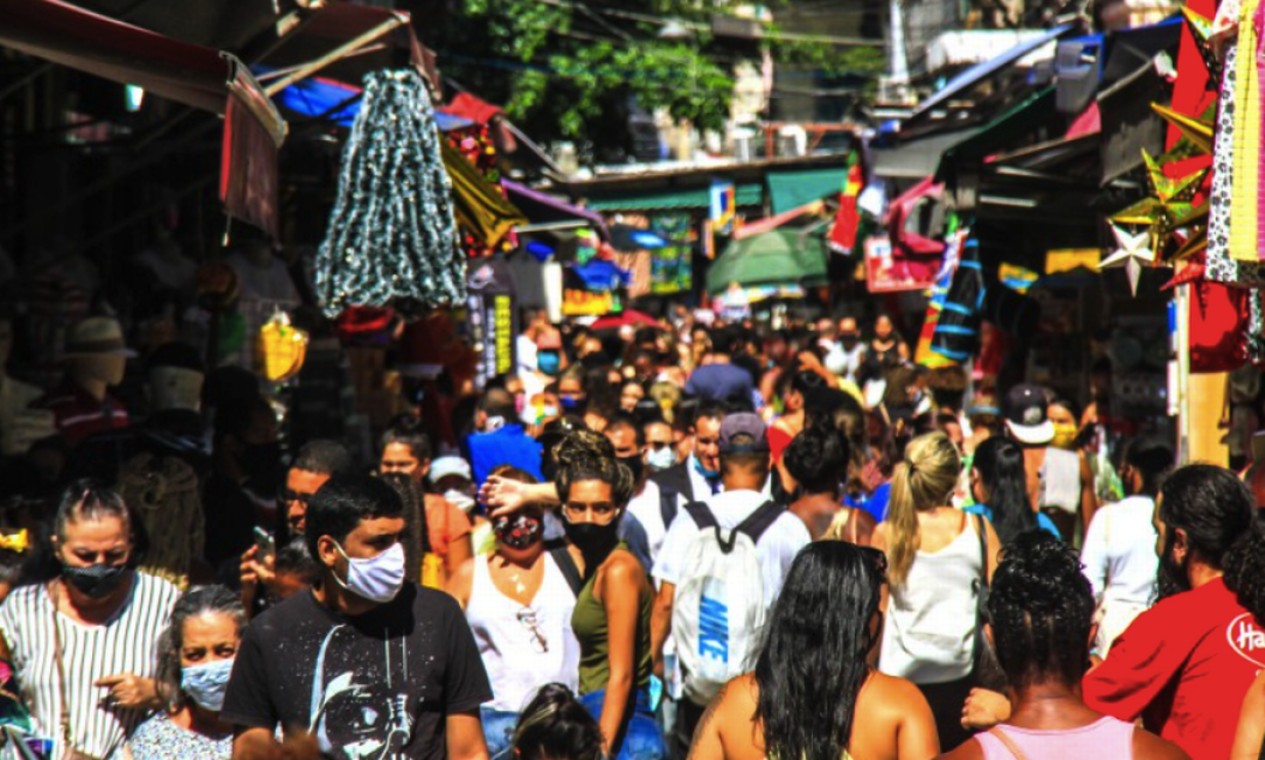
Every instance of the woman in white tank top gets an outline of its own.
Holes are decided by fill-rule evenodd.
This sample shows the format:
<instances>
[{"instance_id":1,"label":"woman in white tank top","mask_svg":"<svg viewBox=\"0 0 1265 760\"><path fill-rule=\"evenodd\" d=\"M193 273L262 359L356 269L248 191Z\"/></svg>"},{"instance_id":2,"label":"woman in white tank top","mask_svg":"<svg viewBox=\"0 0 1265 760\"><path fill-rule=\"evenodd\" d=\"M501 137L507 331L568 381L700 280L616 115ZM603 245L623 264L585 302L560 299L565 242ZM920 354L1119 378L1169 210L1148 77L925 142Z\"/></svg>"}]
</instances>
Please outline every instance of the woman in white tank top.
<instances>
[{"instance_id":1,"label":"woman in white tank top","mask_svg":"<svg viewBox=\"0 0 1265 760\"><path fill-rule=\"evenodd\" d=\"M579 646L571 630L570 621L576 598L568 581L543 544L543 516L538 508L527 507L512 515L493 520L493 530L497 540L495 553L474 558L460 568L449 584L449 591L462 603L492 687L494 699L482 707L483 727L491 758L507 755L519 713L543 684L560 683L574 690L577 686Z\"/></svg>"},{"instance_id":2,"label":"woman in white tank top","mask_svg":"<svg viewBox=\"0 0 1265 760\"><path fill-rule=\"evenodd\" d=\"M943 433L932 433L913 439L893 473L891 499L886 520L875 529L873 546L883 549L888 556L890 593L886 608L878 670L913 681L923 691L934 712L942 748L955 747L968 737L960 725L962 707L971 685L977 606L977 583L985 573L991 578L1000 542L988 521L947 505L961 471L960 453ZM987 567L982 567L981 526L986 533Z\"/></svg>"}]
</instances>

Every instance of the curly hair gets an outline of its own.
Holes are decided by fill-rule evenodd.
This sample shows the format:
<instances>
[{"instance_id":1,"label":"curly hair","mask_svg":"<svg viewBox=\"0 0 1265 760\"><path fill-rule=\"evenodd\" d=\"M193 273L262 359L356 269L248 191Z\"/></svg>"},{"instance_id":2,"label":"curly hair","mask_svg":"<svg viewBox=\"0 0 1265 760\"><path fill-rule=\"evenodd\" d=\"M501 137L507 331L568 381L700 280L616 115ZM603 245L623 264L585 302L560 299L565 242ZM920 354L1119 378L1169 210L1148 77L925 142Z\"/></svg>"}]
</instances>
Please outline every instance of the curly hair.
<instances>
[{"instance_id":1,"label":"curly hair","mask_svg":"<svg viewBox=\"0 0 1265 760\"><path fill-rule=\"evenodd\" d=\"M1095 604L1091 587L1081 571L1081 565L1075 550L1044 531L1030 531L1018 536L1005 546L1001 561L995 573L987 604L997 659L1012 686L1020 687L1054 678L1069 686L1078 684L1086 669Z\"/></svg>"},{"instance_id":2,"label":"curly hair","mask_svg":"<svg viewBox=\"0 0 1265 760\"><path fill-rule=\"evenodd\" d=\"M850 453L847 441L831 427L808 426L790 442L783 455L786 468L799 485L803 493L809 494L828 493L835 494L839 492L842 480L847 477Z\"/></svg>"},{"instance_id":3,"label":"curly hair","mask_svg":"<svg viewBox=\"0 0 1265 760\"><path fill-rule=\"evenodd\" d=\"M767 757L806 760L837 760L850 740L857 697L870 671L866 660L879 635L872 623L879 608L886 559L880 551L839 541L819 541L805 546L795 558L766 626L764 641L755 663L754 677L759 689L755 720L762 725Z\"/></svg>"},{"instance_id":4,"label":"curly hair","mask_svg":"<svg viewBox=\"0 0 1265 760\"><path fill-rule=\"evenodd\" d=\"M615 458L613 445L604 435L587 430L578 430L567 435L553 450L552 455L557 467L557 488L563 503L569 499L572 485L578 481L595 480L610 484L612 491L612 499L618 507L623 508L632 496L635 484L632 472Z\"/></svg>"}]
</instances>

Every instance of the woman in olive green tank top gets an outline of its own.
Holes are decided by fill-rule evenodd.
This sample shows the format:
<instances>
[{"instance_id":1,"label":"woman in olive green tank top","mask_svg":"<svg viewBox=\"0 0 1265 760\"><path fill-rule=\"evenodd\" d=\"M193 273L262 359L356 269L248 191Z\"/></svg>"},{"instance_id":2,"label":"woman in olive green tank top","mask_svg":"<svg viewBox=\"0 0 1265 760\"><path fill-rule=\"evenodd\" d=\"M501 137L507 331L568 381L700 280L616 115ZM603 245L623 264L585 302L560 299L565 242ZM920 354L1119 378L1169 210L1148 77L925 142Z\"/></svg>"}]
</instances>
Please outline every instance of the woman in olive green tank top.
<instances>
[{"instance_id":1,"label":"woman in olive green tank top","mask_svg":"<svg viewBox=\"0 0 1265 760\"><path fill-rule=\"evenodd\" d=\"M639 562L618 539L618 526L633 488L631 472L613 458L591 451L559 461L558 488L568 551L584 578L572 618L572 627L580 645L579 682L581 701L598 722L603 736L603 751L612 760L663 760L667 749L655 722L648 693L652 667L650 641L651 587Z\"/></svg>"}]
</instances>

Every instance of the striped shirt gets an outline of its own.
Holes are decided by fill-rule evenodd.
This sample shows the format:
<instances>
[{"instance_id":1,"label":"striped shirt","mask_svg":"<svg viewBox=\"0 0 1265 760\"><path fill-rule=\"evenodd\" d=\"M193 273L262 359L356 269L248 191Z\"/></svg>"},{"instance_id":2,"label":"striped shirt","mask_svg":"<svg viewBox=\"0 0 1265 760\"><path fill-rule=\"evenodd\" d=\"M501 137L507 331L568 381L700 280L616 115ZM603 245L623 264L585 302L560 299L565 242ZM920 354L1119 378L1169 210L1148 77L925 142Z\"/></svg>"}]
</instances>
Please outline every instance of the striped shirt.
<instances>
[{"instance_id":1,"label":"striped shirt","mask_svg":"<svg viewBox=\"0 0 1265 760\"><path fill-rule=\"evenodd\" d=\"M68 382L32 404L33 408L51 410L55 417L55 424L58 431L71 447L78 445L84 439L94 434L111 430L126 428L129 423L127 411L119 401L108 394L102 399L97 399L72 382Z\"/></svg>"},{"instance_id":2,"label":"striped shirt","mask_svg":"<svg viewBox=\"0 0 1265 760\"><path fill-rule=\"evenodd\" d=\"M151 679L155 673L159 637L168 625L171 609L181 592L171 583L137 571L131 595L109 623L87 626L55 612L45 584L17 588L0 607L0 631L9 647L23 699L30 710L35 733L55 740L52 757L61 757L65 752L61 727L61 682L54 656L54 620L63 650L71 737L78 750L102 759L119 750L126 736L147 716L141 711L103 708L101 702L108 690L93 685L98 678L127 672Z\"/></svg>"}]
</instances>

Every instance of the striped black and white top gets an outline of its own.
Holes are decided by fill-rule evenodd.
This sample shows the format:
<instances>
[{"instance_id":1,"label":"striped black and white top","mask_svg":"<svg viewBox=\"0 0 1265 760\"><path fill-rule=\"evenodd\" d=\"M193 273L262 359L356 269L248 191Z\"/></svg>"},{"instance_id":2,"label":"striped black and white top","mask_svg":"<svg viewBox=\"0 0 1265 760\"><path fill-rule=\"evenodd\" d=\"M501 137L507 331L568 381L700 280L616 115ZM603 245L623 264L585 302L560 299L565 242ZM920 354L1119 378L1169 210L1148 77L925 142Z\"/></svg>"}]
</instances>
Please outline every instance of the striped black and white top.
<instances>
[{"instance_id":1,"label":"striped black and white top","mask_svg":"<svg viewBox=\"0 0 1265 760\"><path fill-rule=\"evenodd\" d=\"M171 583L138 571L130 598L107 624L85 626L54 610L46 584L17 588L0 607L0 629L12 655L12 664L25 702L31 713L35 732L56 742L51 757L61 757L66 750L61 729L61 683L54 657L54 620L64 653L64 667L71 734L75 749L99 758L122 757L122 742L146 716L145 712L106 707L101 703L108 690L93 685L96 679L125 672L148 678L155 675L159 637L168 625L171 610L181 592Z\"/></svg>"}]
</instances>

